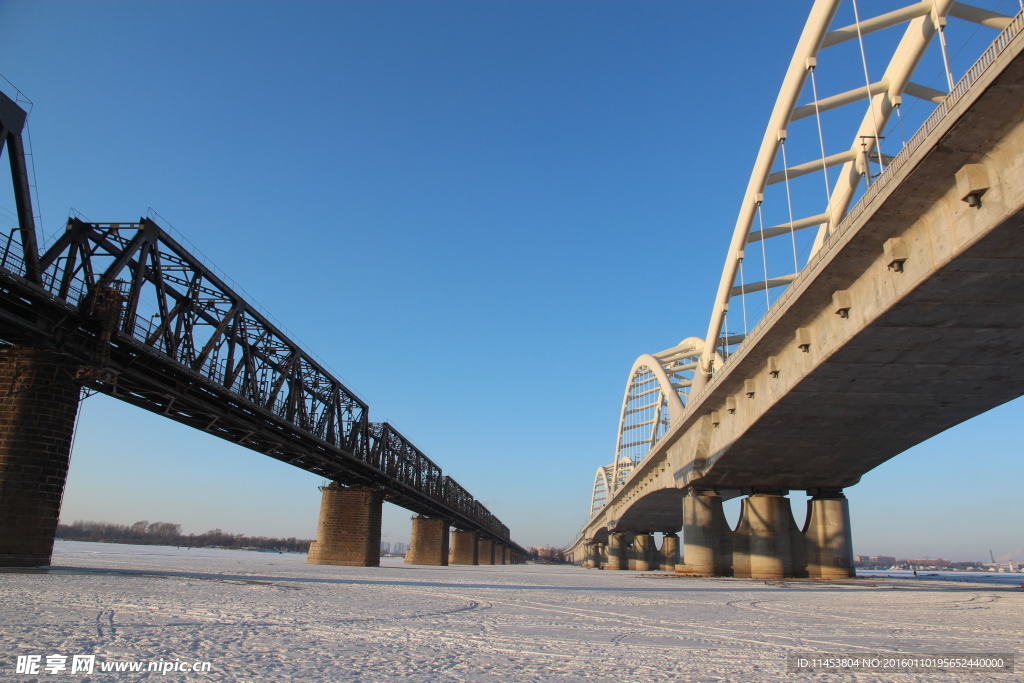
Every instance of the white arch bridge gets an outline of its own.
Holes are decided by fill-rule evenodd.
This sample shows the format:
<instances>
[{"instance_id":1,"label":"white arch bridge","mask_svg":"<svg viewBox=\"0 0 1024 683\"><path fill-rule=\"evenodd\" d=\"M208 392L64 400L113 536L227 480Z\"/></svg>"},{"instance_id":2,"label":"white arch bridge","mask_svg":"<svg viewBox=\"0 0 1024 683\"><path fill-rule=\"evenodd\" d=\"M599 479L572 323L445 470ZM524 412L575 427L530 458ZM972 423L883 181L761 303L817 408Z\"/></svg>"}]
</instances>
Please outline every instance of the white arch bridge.
<instances>
[{"instance_id":1,"label":"white arch bridge","mask_svg":"<svg viewBox=\"0 0 1024 683\"><path fill-rule=\"evenodd\" d=\"M1024 14L1024 3L1012 2L1016 17L952 0L930 0L869 15L866 0L815 0L789 64L739 207L706 334L637 358L628 376L612 463L596 469L589 520L568 554L576 561L612 569L674 568L678 573L767 577L853 575L848 505L842 492L869 470L919 442L1024 393ZM811 494L806 524L797 528L786 496L793 489ZM739 524L732 530L722 514L722 500L745 495ZM661 550L652 542L655 531L665 534ZM677 533L683 531L682 558Z\"/></svg>"}]
</instances>

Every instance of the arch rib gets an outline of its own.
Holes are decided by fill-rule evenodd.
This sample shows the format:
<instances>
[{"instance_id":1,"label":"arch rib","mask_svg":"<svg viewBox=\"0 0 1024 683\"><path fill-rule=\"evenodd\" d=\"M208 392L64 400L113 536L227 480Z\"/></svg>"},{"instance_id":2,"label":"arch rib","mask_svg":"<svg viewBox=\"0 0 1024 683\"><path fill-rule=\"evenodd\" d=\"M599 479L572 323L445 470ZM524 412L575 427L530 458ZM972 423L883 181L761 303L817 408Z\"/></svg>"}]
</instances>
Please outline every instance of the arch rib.
<instances>
[{"instance_id":1,"label":"arch rib","mask_svg":"<svg viewBox=\"0 0 1024 683\"><path fill-rule=\"evenodd\" d=\"M624 393L616 437L615 457L611 466L609 496L619 487L637 461L625 454L626 449L637 446L646 446L641 460L661 437L666 411L669 424L681 418L686 406L683 399L694 384L692 379L682 373L693 373L698 364L689 360L698 356L704 350L704 341L696 337L688 337L670 349L654 354L644 354L637 358L630 371ZM654 416L651 420L627 424L628 418L644 409L654 408ZM625 437L626 433L647 426L651 427L643 439L627 441ZM646 396L653 397L640 407L631 407L631 402ZM652 377L638 384L637 379L648 374ZM642 391L633 391L640 387L645 387ZM655 387L646 387L652 383ZM673 380L678 375L684 376Z\"/></svg>"},{"instance_id":2,"label":"arch rib","mask_svg":"<svg viewBox=\"0 0 1024 683\"><path fill-rule=\"evenodd\" d=\"M842 164L838 179L828 198L825 214L829 218L821 223L811 249L811 256L820 248L832 229L847 212L863 175L871 175L870 163L884 164L887 158L878 152L877 132L884 129L905 90L910 89L909 94L931 96L935 95L908 83L936 32L938 23L949 14L994 27L1004 19L950 0L928 1L828 32L841 0L816 0L799 39L767 126L740 208L713 307L704 348L699 360L699 372L707 379L714 370L714 358L730 298L755 291L745 285L737 290L734 286L746 243L756 241L750 238L752 225L767 185ZM909 23L881 79L875 83L796 108L797 102L821 48L905 22ZM790 122L820 109L837 107L862 99L868 99L867 110L847 151L789 168L785 171L771 173ZM771 235L761 235L759 240L785 232L773 230Z\"/></svg>"}]
</instances>

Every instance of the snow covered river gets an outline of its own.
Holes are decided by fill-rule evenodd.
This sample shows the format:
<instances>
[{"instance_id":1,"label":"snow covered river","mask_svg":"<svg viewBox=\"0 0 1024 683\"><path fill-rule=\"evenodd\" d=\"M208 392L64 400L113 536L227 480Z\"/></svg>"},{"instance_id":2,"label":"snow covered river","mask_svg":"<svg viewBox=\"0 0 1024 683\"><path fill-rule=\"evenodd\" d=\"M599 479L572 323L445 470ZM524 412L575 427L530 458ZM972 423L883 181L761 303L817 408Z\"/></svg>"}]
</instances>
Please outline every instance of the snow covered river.
<instances>
[{"instance_id":1,"label":"snow covered river","mask_svg":"<svg viewBox=\"0 0 1024 683\"><path fill-rule=\"evenodd\" d=\"M201 680L206 681L386 681L504 683L531 681L903 681L1022 681L1023 660L1015 673L965 672L910 674L855 671L833 674L787 673L787 653L1020 653L1024 639L1024 588L1009 584L875 577L835 582L676 578L664 574L586 570L570 566L420 567L385 559L380 569L307 565L303 555L58 541L51 571L7 570L0 573L0 679L23 681ZM74 655L95 656L93 673L71 672ZM143 662L142 672L100 670L112 662ZM166 673L145 670L150 661L174 668ZM208 671L190 669L196 663L209 663Z\"/></svg>"}]
</instances>

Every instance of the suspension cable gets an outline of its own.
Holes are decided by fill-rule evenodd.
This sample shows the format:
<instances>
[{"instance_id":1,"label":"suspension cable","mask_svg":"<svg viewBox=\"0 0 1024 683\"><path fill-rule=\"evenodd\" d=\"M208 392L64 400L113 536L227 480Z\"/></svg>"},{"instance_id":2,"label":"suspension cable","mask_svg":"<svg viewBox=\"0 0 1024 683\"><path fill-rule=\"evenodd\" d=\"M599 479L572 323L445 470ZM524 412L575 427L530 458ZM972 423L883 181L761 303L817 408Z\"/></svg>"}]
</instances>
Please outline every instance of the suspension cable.
<instances>
[{"instance_id":1,"label":"suspension cable","mask_svg":"<svg viewBox=\"0 0 1024 683\"><path fill-rule=\"evenodd\" d=\"M728 310L726 310L723 315L723 327L720 333L719 340L723 355L723 359L728 357L728 352L725 346L726 335L728 334ZM712 364L712 372L717 371Z\"/></svg>"},{"instance_id":2,"label":"suspension cable","mask_svg":"<svg viewBox=\"0 0 1024 683\"><path fill-rule=\"evenodd\" d=\"M896 110L897 118L897 122L901 137L901 150L906 147L906 143L903 123L900 111L901 109L901 102L895 103L894 109ZM1024 3L1024 0L1020 1Z\"/></svg>"},{"instance_id":3,"label":"suspension cable","mask_svg":"<svg viewBox=\"0 0 1024 683\"><path fill-rule=\"evenodd\" d=\"M794 218L793 211L791 193L788 174L788 162L785 143L786 139L785 130L780 133L780 142L783 158L784 176L788 208L791 238L794 262L794 273L799 272L796 243L795 242Z\"/></svg>"},{"instance_id":4,"label":"suspension cable","mask_svg":"<svg viewBox=\"0 0 1024 683\"><path fill-rule=\"evenodd\" d=\"M938 31L939 35L941 49L947 80L949 92L953 91L955 84L953 78L949 60L946 41L944 31L946 22L945 17L939 17L933 8L932 14L933 22Z\"/></svg>"},{"instance_id":5,"label":"suspension cable","mask_svg":"<svg viewBox=\"0 0 1024 683\"><path fill-rule=\"evenodd\" d=\"M820 108L818 104L818 93L816 85L816 58L809 58L808 63L808 69L810 70L817 125L821 155L822 165L826 194L826 209L829 214L829 229L834 223L834 217L832 213L831 198L831 191L826 164L826 158L823 135L823 130L821 121Z\"/></svg>"},{"instance_id":6,"label":"suspension cable","mask_svg":"<svg viewBox=\"0 0 1024 683\"><path fill-rule=\"evenodd\" d=\"M767 259L766 254L764 232L764 225L761 206L763 202L763 195L760 195L757 204L757 208L761 239L760 242L764 272L766 305L766 314L770 307L770 301L768 283Z\"/></svg>"},{"instance_id":7,"label":"suspension cable","mask_svg":"<svg viewBox=\"0 0 1024 683\"><path fill-rule=\"evenodd\" d=\"M871 93L871 83L867 64L862 32L859 17L859 12L856 0L852 0L853 7L864 74L869 100L869 111L871 114L873 126L875 134L875 148L877 152L880 171L883 167L883 157L881 143L881 139L874 107L874 100L875 96ZM871 169L870 166L870 152L866 152L865 157L865 175L868 180L867 184L870 186Z\"/></svg>"},{"instance_id":8,"label":"suspension cable","mask_svg":"<svg viewBox=\"0 0 1024 683\"><path fill-rule=\"evenodd\" d=\"M747 309L745 295L745 281L743 259L740 259L739 266L740 264L741 292L741 298L743 314L744 328L744 335L747 335Z\"/></svg>"}]
</instances>

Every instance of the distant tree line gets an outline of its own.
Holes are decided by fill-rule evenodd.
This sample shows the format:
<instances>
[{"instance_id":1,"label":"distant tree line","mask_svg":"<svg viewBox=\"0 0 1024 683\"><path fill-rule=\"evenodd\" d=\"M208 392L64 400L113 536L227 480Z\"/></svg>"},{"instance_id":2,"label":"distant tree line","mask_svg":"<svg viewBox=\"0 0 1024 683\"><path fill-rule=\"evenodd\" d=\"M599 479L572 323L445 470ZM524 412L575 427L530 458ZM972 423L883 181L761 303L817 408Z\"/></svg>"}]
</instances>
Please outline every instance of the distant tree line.
<instances>
[{"instance_id":1,"label":"distant tree line","mask_svg":"<svg viewBox=\"0 0 1024 683\"><path fill-rule=\"evenodd\" d=\"M181 534L181 524L161 522L149 523L146 519L130 525L126 525L78 520L69 525L59 523L56 538L68 540L149 545L167 545L191 547L210 547L236 549L254 549L284 552L308 552L311 541L292 537L283 539L266 537L252 537L241 534L228 534L218 528L201 534Z\"/></svg>"},{"instance_id":2,"label":"distant tree line","mask_svg":"<svg viewBox=\"0 0 1024 683\"><path fill-rule=\"evenodd\" d=\"M564 548L558 547L531 547L528 552L532 560L539 563L554 564L567 563L564 553Z\"/></svg>"}]
</instances>

